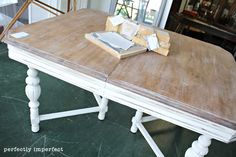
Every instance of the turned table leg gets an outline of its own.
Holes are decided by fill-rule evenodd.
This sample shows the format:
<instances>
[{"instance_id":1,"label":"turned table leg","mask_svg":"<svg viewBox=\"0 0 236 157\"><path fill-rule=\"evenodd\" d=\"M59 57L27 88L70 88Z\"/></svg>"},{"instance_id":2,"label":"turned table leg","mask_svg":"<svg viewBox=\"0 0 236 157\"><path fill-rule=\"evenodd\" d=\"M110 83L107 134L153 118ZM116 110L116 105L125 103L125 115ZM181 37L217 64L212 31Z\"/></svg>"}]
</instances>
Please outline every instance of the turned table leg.
<instances>
[{"instance_id":1,"label":"turned table leg","mask_svg":"<svg viewBox=\"0 0 236 157\"><path fill-rule=\"evenodd\" d=\"M208 148L211 144L211 138L205 135L201 135L198 139L199 140L194 141L192 144L191 148L188 149L185 154L185 157L203 157L208 154L208 150L209 152Z\"/></svg>"},{"instance_id":2,"label":"turned table leg","mask_svg":"<svg viewBox=\"0 0 236 157\"><path fill-rule=\"evenodd\" d=\"M132 119L132 125L130 130L132 133L136 133L138 129L137 124L138 123L142 122L141 121L141 119L143 115L143 113L139 111L136 111L136 113L134 117Z\"/></svg>"},{"instance_id":3,"label":"turned table leg","mask_svg":"<svg viewBox=\"0 0 236 157\"><path fill-rule=\"evenodd\" d=\"M100 110L98 115L98 119L100 120L104 120L105 119L105 115L108 110L108 104L107 106L108 102L108 99L107 99L103 97L101 100L101 103L99 104Z\"/></svg>"},{"instance_id":4,"label":"turned table leg","mask_svg":"<svg viewBox=\"0 0 236 157\"><path fill-rule=\"evenodd\" d=\"M28 104L30 108L30 114L31 124L31 128L32 132L38 132L39 130L39 113L38 109L39 105L38 99L40 95L41 91L40 85L39 84L40 80L38 76L37 77L38 72L34 69L30 67L29 68L27 72L28 77L26 79L26 84L25 92L29 100L29 102Z\"/></svg>"}]
</instances>

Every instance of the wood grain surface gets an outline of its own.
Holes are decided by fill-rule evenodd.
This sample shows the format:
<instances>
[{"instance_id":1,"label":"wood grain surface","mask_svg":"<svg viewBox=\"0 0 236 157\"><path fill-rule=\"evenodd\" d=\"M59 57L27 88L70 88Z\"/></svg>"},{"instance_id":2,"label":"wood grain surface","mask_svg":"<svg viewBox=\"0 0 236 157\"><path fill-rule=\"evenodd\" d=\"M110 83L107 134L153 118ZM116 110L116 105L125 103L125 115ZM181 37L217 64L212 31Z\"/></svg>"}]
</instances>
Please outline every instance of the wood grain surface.
<instances>
[{"instance_id":1,"label":"wood grain surface","mask_svg":"<svg viewBox=\"0 0 236 157\"><path fill-rule=\"evenodd\" d=\"M98 31L105 31L105 23L107 16L106 14L98 11L82 9L76 13L73 12L53 18L29 25L24 26L11 31L10 33L20 32L22 31L30 34L28 37L20 39L15 39L9 35L3 40L7 43L17 47L31 52L37 55L50 60L59 64L64 65L73 69L84 73L99 79L106 80L108 75L115 67L118 64L119 60L95 45L85 39L84 35L91 32Z\"/></svg>"},{"instance_id":2,"label":"wood grain surface","mask_svg":"<svg viewBox=\"0 0 236 157\"><path fill-rule=\"evenodd\" d=\"M188 112L231 128L236 129L236 64L230 53L219 47L197 40L185 36L170 32L171 40L171 44L169 56L165 57L152 52L147 53L122 60L115 70L111 74L108 79L108 82L112 84L126 89L147 97L164 103L168 105Z\"/></svg>"},{"instance_id":3,"label":"wood grain surface","mask_svg":"<svg viewBox=\"0 0 236 157\"><path fill-rule=\"evenodd\" d=\"M120 59L126 58L132 56L142 53L146 52L147 50L147 48L142 46L138 45L133 46L127 50L120 51L120 52L116 50L110 46L108 45L96 38L92 35L94 33L90 33L85 35L85 38L99 47L103 49L107 52L114 56L115 57L119 58Z\"/></svg>"}]
</instances>

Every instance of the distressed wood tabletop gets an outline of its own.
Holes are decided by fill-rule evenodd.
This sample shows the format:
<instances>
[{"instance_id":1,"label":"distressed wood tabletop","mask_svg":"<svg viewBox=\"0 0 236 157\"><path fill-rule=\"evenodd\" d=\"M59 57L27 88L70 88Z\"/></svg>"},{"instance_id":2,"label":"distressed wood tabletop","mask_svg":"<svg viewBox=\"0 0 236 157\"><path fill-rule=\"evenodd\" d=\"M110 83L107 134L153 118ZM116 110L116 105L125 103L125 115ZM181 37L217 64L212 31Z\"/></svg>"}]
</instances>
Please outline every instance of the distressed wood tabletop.
<instances>
[{"instance_id":1,"label":"distressed wood tabletop","mask_svg":"<svg viewBox=\"0 0 236 157\"><path fill-rule=\"evenodd\" d=\"M206 119L231 128L236 129L236 64L231 54L219 47L175 33L170 32L171 44L169 56L165 57L152 52L150 52L132 57L122 60L108 78L108 82L112 84L126 89L144 96L174 107Z\"/></svg>"},{"instance_id":2,"label":"distressed wood tabletop","mask_svg":"<svg viewBox=\"0 0 236 157\"><path fill-rule=\"evenodd\" d=\"M9 34L19 32L25 32L29 34L29 36L21 39L16 39L8 35L4 40L6 43L14 46L31 52L37 55L57 63L68 67L81 72L102 80L106 80L108 75L115 67L120 60L116 58L107 53L102 49L93 44L85 39L84 35L91 32L98 31L105 31L105 23L107 16L107 14L98 11L82 9L76 13L72 12L60 16L35 23L28 25L12 30Z\"/></svg>"}]
</instances>

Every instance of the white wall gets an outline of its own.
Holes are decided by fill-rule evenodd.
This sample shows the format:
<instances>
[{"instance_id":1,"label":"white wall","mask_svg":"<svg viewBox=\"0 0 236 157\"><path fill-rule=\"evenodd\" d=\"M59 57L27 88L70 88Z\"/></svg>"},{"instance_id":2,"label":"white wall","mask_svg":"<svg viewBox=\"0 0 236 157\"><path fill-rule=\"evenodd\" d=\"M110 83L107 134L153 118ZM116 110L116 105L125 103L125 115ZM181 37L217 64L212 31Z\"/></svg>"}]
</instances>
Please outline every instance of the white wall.
<instances>
[{"instance_id":1,"label":"white wall","mask_svg":"<svg viewBox=\"0 0 236 157\"><path fill-rule=\"evenodd\" d=\"M88 6L88 1L90 0L78 0L76 1L77 5L77 10L83 8L87 8ZM58 0L61 2L58 4L58 8L62 11L65 12L67 12L67 10L68 0ZM71 0L71 6L70 4L71 11L73 8L73 2L75 1Z\"/></svg>"},{"instance_id":2,"label":"white wall","mask_svg":"<svg viewBox=\"0 0 236 157\"><path fill-rule=\"evenodd\" d=\"M33 4L32 3L29 7L28 12L29 10L29 23L33 23L36 22L52 17L56 16L47 11ZM58 3L59 5L60 1L50 0L40 0L43 2L47 4L48 4L53 7L58 8Z\"/></svg>"},{"instance_id":3,"label":"white wall","mask_svg":"<svg viewBox=\"0 0 236 157\"><path fill-rule=\"evenodd\" d=\"M2 7L0 7L0 12L10 17L14 17L19 9L20 9L23 4L25 0L18 0L18 3L16 4L9 5ZM28 11L26 10L19 19L19 21L26 23L28 22ZM0 3L3 3L4 1L8 2L6 1L11 2L7 0L1 1L3 0L0 0Z\"/></svg>"},{"instance_id":4,"label":"white wall","mask_svg":"<svg viewBox=\"0 0 236 157\"><path fill-rule=\"evenodd\" d=\"M109 13L110 9L110 5L112 0L77 0L77 9L84 8L89 8L102 11ZM38 7L33 4L29 7L29 19L30 23L36 22L42 20L52 17L54 17L54 15ZM41 1L46 3L65 12L67 11L67 0L41 0ZM73 1L71 0L71 9L73 5Z\"/></svg>"},{"instance_id":5,"label":"white wall","mask_svg":"<svg viewBox=\"0 0 236 157\"><path fill-rule=\"evenodd\" d=\"M57 6L58 6L58 9L64 12L67 12L67 6L68 0L59 0L59 2ZM70 1L73 2L72 0ZM77 0L77 1L78 1L79 0Z\"/></svg>"},{"instance_id":6,"label":"white wall","mask_svg":"<svg viewBox=\"0 0 236 157\"><path fill-rule=\"evenodd\" d=\"M89 8L97 10L103 11L108 13L110 8L111 0L89 0L88 7Z\"/></svg>"}]
</instances>

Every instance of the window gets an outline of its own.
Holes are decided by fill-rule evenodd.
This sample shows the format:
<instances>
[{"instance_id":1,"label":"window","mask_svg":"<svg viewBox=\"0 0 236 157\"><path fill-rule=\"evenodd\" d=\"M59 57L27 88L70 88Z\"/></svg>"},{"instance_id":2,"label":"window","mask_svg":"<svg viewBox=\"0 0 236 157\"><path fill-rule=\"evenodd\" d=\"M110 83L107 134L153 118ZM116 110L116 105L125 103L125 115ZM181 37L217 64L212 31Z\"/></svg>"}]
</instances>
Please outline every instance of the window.
<instances>
[{"instance_id":1,"label":"window","mask_svg":"<svg viewBox=\"0 0 236 157\"><path fill-rule=\"evenodd\" d=\"M133 20L135 20L139 22L140 23L142 23L155 26L160 26L162 22L162 28L164 28L168 14L169 14L170 7L172 3L172 0L117 0L114 14L117 15L121 14L122 15ZM162 19L163 15L166 18ZM167 13L167 17L166 15Z\"/></svg>"}]
</instances>

